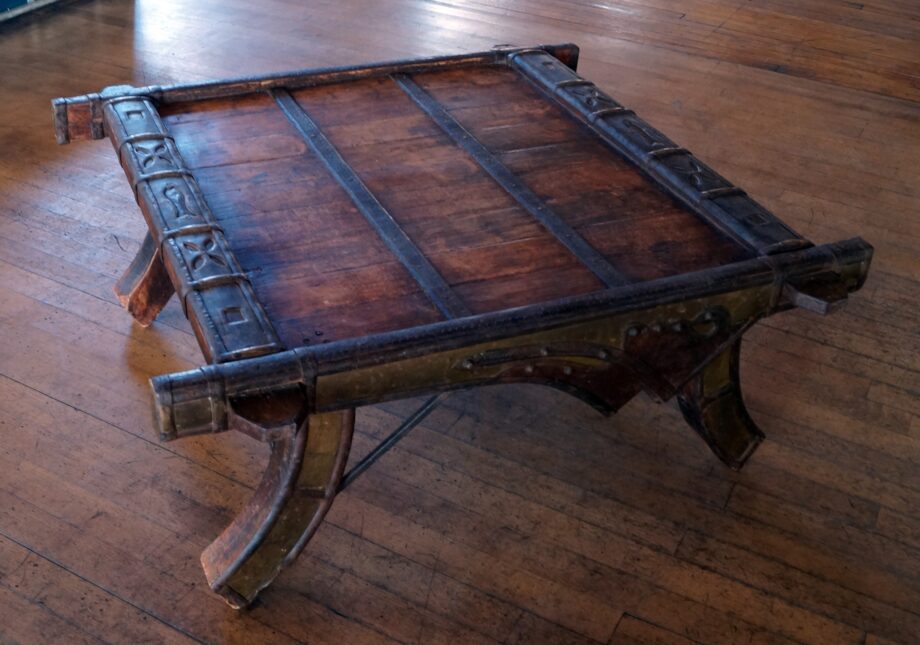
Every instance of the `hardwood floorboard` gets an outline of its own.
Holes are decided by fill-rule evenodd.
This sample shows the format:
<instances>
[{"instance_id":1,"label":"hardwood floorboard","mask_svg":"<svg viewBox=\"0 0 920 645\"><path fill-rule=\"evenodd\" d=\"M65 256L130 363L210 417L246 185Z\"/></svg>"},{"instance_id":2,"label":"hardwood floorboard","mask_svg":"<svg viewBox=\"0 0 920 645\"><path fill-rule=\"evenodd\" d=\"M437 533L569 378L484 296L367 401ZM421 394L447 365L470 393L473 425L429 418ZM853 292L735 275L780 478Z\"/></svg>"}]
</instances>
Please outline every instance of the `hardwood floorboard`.
<instances>
[{"instance_id":1,"label":"hardwood floorboard","mask_svg":"<svg viewBox=\"0 0 920 645\"><path fill-rule=\"evenodd\" d=\"M920 207L920 11L911 0L860 2L773 0L611 0L600 4L574 0L415 0L138 2L80 0L0 25L0 556L0 643L570 643L865 643L915 643L920 627L920 228L914 215ZM741 360L746 402L768 438L741 473L726 471L686 426L675 406L640 396L610 419L559 392L515 385L454 394L339 498L306 552L248 612L235 613L208 590L197 558L257 486L267 456L263 446L233 432L162 445L150 428L148 377L200 365L198 346L175 298L150 328L141 330L120 307L111 287L141 243L145 226L108 142L54 145L48 99L91 92L110 84L157 84L483 49L503 43L576 42L582 47L580 71L817 243L862 235L877 248L868 282L841 313L821 319L800 311L774 316L748 333ZM429 207L442 208L455 189L389 195L410 236L425 237L472 306L493 307L478 295L477 273L444 240L477 225L488 182L470 183L469 200L452 205L450 222L428 220ZM322 223L331 204L298 175L265 185L259 218ZM453 97L458 120L488 117L493 128L480 134L501 150L526 132L526 113L495 113L488 87L476 99ZM420 403L402 400L359 411L352 464ZM508 204L487 214L497 221L485 245L469 235L468 256L490 252L513 229L524 247L542 231L512 222ZM357 136L347 110L332 99L323 117L336 140ZM526 296L510 253L507 274L489 297L512 303ZM531 164L526 149L503 153L506 162L557 191L553 174ZM380 120L373 128L405 145L416 116ZM248 180L272 164L202 169L201 174ZM252 245L263 242L258 224L228 216L229 231ZM431 176L443 175L456 150L432 147ZM601 206L613 198L586 174L581 180ZM263 144L302 155L302 142L283 137ZM378 151L358 140L347 153L373 160ZM179 132L194 129L195 112L172 117ZM369 325L376 321L372 288L364 305ZM335 326L338 314L332 307L323 318L303 320ZM201 148L197 163L213 164L217 151ZM246 127L231 117L219 139ZM292 318L286 333L295 339L306 323ZM279 240L279 246L314 247L318 241ZM559 270L574 290L594 288ZM279 209L297 196L310 210ZM571 213L589 230L594 213ZM422 305L402 295L406 316ZM333 251L352 243L323 237Z\"/></svg>"}]
</instances>

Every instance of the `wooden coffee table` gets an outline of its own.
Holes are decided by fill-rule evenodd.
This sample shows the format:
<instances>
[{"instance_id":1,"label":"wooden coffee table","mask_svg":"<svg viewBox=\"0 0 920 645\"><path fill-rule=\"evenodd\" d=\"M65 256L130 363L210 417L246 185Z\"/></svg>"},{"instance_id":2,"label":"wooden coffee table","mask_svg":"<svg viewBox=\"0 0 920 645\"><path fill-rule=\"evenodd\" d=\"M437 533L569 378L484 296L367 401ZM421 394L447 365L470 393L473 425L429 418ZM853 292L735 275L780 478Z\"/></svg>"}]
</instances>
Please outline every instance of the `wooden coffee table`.
<instances>
[{"instance_id":1,"label":"wooden coffee table","mask_svg":"<svg viewBox=\"0 0 920 645\"><path fill-rule=\"evenodd\" d=\"M266 442L271 450L270 463L252 500L201 557L210 586L236 607L247 605L304 548L338 492L425 416L445 390L523 381L555 386L610 414L643 390L662 402L676 395L686 420L724 463L739 469L763 438L742 403L738 370L740 338L759 318L796 306L827 314L864 283L873 249L860 238L815 247L736 187L575 72L578 47L495 48L482 53L166 87L110 87L97 94L53 101L57 141L110 138L150 229L140 251L115 291L139 323L148 325L176 291L209 364L199 369L152 378L156 424L163 440L234 429ZM435 396L346 475L356 406L425 393Z\"/></svg>"}]
</instances>

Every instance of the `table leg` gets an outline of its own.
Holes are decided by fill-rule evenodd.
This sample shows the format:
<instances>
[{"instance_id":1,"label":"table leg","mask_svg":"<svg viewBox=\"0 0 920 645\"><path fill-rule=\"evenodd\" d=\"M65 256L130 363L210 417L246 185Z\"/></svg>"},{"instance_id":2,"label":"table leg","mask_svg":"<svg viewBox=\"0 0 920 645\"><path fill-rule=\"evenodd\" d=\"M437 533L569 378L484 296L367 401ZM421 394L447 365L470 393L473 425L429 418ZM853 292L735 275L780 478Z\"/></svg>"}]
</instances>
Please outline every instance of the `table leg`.
<instances>
[{"instance_id":1,"label":"table leg","mask_svg":"<svg viewBox=\"0 0 920 645\"><path fill-rule=\"evenodd\" d=\"M278 433L269 443L271 450L270 460L261 482L249 502L217 539L206 548L201 559L210 586L236 608L244 607L253 601L259 592L273 581L282 568L293 561L315 532L329 508L338 489L348 455L354 427L354 410L346 410L313 415L301 414L293 420L289 432Z\"/></svg>"},{"instance_id":2,"label":"table leg","mask_svg":"<svg viewBox=\"0 0 920 645\"><path fill-rule=\"evenodd\" d=\"M714 359L695 377L686 384L678 394L679 406L686 420L707 443L716 456L733 469L739 470L765 437L750 417L743 402L739 375L740 343L739 339Z\"/></svg>"},{"instance_id":3,"label":"table leg","mask_svg":"<svg viewBox=\"0 0 920 645\"><path fill-rule=\"evenodd\" d=\"M174 293L174 288L163 264L158 246L148 231L133 261L114 287L114 291L120 302L137 321L142 326L149 326Z\"/></svg>"}]
</instances>

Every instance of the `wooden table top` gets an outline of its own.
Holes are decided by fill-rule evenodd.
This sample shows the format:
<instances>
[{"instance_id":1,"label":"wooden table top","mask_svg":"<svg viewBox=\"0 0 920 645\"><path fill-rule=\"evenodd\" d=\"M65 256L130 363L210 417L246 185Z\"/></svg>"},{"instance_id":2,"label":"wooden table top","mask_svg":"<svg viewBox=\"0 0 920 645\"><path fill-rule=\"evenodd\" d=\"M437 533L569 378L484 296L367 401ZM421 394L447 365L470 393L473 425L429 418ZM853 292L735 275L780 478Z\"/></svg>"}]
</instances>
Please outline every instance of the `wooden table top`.
<instances>
[{"instance_id":1,"label":"wooden table top","mask_svg":"<svg viewBox=\"0 0 920 645\"><path fill-rule=\"evenodd\" d=\"M56 101L59 139L107 133L115 145L158 242L171 244L176 257L174 278L207 359L216 362L528 307L706 270L812 246L748 196L575 72L578 47L562 46L508 49L469 55L175 88L112 88L98 95Z\"/></svg>"}]
</instances>

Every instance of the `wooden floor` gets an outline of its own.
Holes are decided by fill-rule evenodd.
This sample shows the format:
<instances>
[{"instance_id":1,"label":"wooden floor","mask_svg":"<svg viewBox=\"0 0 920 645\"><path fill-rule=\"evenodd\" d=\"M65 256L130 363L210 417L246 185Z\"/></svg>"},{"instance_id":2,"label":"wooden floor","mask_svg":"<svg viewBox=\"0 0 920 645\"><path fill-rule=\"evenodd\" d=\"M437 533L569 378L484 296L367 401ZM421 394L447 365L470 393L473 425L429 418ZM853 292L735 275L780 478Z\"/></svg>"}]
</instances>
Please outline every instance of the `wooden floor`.
<instances>
[{"instance_id":1,"label":"wooden floor","mask_svg":"<svg viewBox=\"0 0 920 645\"><path fill-rule=\"evenodd\" d=\"M0 642L453 643L920 643L920 15L913 0L731 0L479 1L151 1L85 1L0 27ZM843 312L824 319L799 311L771 318L750 333L742 356L748 406L769 438L740 475L724 469L684 424L675 408L639 397L610 420L556 391L510 386L454 395L338 500L310 547L249 612L236 613L208 591L197 555L228 521L258 479L264 456L259 445L233 433L163 445L152 436L147 377L198 365L201 354L175 301L149 330L136 327L118 305L110 287L137 248L145 228L107 142L54 146L48 100L120 83L147 84L484 49L496 43L565 42L582 45L581 72L695 153L817 243L861 234L877 247L871 278ZM363 453L414 407L406 401L360 411L356 453Z\"/></svg>"}]
</instances>

